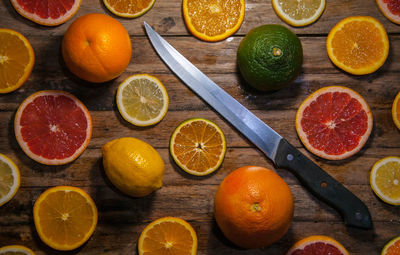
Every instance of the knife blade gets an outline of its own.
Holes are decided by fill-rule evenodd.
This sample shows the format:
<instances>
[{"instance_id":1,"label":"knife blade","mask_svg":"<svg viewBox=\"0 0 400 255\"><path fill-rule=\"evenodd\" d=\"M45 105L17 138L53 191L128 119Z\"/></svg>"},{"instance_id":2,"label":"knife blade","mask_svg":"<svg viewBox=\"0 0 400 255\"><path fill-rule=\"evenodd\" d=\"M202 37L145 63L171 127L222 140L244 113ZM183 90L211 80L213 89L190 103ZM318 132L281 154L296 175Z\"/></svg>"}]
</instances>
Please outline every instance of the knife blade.
<instances>
[{"instance_id":1,"label":"knife blade","mask_svg":"<svg viewBox=\"0 0 400 255\"><path fill-rule=\"evenodd\" d=\"M342 216L346 225L361 228L368 229L372 228L372 223L370 214L366 205L357 197L298 150L271 128L226 92L210 79L174 48L156 32L145 21L144 23L146 32L155 50L167 66L191 89L244 135L270 159L272 160L277 168L284 168L290 170L308 190L318 198L336 209Z\"/></svg>"}]
</instances>

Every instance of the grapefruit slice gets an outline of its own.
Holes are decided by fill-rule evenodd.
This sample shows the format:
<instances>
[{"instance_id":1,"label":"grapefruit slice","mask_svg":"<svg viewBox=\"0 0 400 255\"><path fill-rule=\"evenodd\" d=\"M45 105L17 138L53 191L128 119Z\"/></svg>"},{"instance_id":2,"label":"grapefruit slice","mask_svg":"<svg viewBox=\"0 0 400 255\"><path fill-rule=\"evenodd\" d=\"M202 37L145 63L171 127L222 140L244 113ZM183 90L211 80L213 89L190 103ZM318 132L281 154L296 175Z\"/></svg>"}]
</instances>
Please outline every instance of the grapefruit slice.
<instances>
[{"instance_id":1,"label":"grapefruit slice","mask_svg":"<svg viewBox=\"0 0 400 255\"><path fill-rule=\"evenodd\" d=\"M340 86L330 86L318 90L309 96L300 106L297 112L296 119L296 130L300 139L306 148L314 154L320 157L331 160L339 160L347 158L358 152L363 146L369 138L373 124L373 118L369 107L364 99L356 92L348 88Z\"/></svg>"},{"instance_id":2,"label":"grapefruit slice","mask_svg":"<svg viewBox=\"0 0 400 255\"><path fill-rule=\"evenodd\" d=\"M380 10L384 15L387 18L394 23L399 24L400 24L400 2L397 0L376 0L378 6Z\"/></svg>"},{"instance_id":3,"label":"grapefruit slice","mask_svg":"<svg viewBox=\"0 0 400 255\"><path fill-rule=\"evenodd\" d=\"M348 251L338 242L334 239L330 237L326 236L318 235L310 236L301 240L294 244L290 250L288 251L286 255L309 255L320 254L341 255L349 255Z\"/></svg>"},{"instance_id":4,"label":"grapefruit slice","mask_svg":"<svg viewBox=\"0 0 400 255\"><path fill-rule=\"evenodd\" d=\"M13 6L18 13L24 17L36 23L47 26L55 26L64 23L72 17L76 13L80 6L82 0L50 0L52 1L44 0L10 0Z\"/></svg>"},{"instance_id":5,"label":"grapefruit slice","mask_svg":"<svg viewBox=\"0 0 400 255\"><path fill-rule=\"evenodd\" d=\"M75 97L71 94L63 91L49 90L37 92L26 98L19 107L15 117L14 126L16 139L23 150L30 158L40 163L48 165L59 165L69 163L78 157L86 148L90 140L92 132L92 122L91 117L86 107Z\"/></svg>"}]
</instances>

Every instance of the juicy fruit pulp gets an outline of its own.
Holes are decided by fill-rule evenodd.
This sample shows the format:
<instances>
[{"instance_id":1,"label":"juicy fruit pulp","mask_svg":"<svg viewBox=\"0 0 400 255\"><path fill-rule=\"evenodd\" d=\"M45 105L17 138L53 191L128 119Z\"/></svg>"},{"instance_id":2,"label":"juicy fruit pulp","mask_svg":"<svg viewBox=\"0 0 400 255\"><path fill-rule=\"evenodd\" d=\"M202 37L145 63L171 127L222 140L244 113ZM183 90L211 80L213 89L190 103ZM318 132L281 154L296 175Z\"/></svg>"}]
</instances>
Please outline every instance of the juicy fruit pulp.
<instances>
[{"instance_id":1,"label":"juicy fruit pulp","mask_svg":"<svg viewBox=\"0 0 400 255\"><path fill-rule=\"evenodd\" d=\"M324 10L326 5L325 0L297 1L299 0L273 0L272 3L275 11L282 20L289 24L293 26L304 26L310 24L316 20L320 17Z\"/></svg>"},{"instance_id":2,"label":"juicy fruit pulp","mask_svg":"<svg viewBox=\"0 0 400 255\"><path fill-rule=\"evenodd\" d=\"M373 190L377 196L381 198L384 202L395 205L400 205L400 157L387 157L382 159L375 163L372 169L370 176L370 183Z\"/></svg>"},{"instance_id":3,"label":"juicy fruit pulp","mask_svg":"<svg viewBox=\"0 0 400 255\"><path fill-rule=\"evenodd\" d=\"M92 129L91 118L86 108L80 101L70 94L62 91L40 91L30 96L23 102L19 108L15 118L15 133L18 142L26 154L33 159L43 164L56 165L69 163L76 158L83 152L90 140Z\"/></svg>"},{"instance_id":4,"label":"juicy fruit pulp","mask_svg":"<svg viewBox=\"0 0 400 255\"><path fill-rule=\"evenodd\" d=\"M381 253L381 255L396 255L400 254L400 237L397 237L395 238L386 244Z\"/></svg>"},{"instance_id":5,"label":"juicy fruit pulp","mask_svg":"<svg viewBox=\"0 0 400 255\"><path fill-rule=\"evenodd\" d=\"M292 248L288 251L286 255L312 255L319 254L326 255L324 254L335 255L349 255L348 251L339 243L334 239L327 236L310 236L295 243Z\"/></svg>"},{"instance_id":6,"label":"juicy fruit pulp","mask_svg":"<svg viewBox=\"0 0 400 255\"><path fill-rule=\"evenodd\" d=\"M395 98L395 99L392 106L392 117L395 124L398 129L400 130L400 91Z\"/></svg>"},{"instance_id":7,"label":"juicy fruit pulp","mask_svg":"<svg viewBox=\"0 0 400 255\"><path fill-rule=\"evenodd\" d=\"M381 12L391 21L397 24L400 24L400 2L397 0L376 0L376 1Z\"/></svg>"},{"instance_id":8,"label":"juicy fruit pulp","mask_svg":"<svg viewBox=\"0 0 400 255\"><path fill-rule=\"evenodd\" d=\"M251 30L240 43L237 54L239 68L242 75L248 84L256 89L263 91L271 91L280 89L294 80L301 70L303 55L301 43L299 39L293 32L281 25L264 25Z\"/></svg>"},{"instance_id":9,"label":"juicy fruit pulp","mask_svg":"<svg viewBox=\"0 0 400 255\"><path fill-rule=\"evenodd\" d=\"M6 156L0 153L0 206L1 206L11 200L12 198L16 193L20 185L20 175L18 167L13 163L13 161Z\"/></svg>"},{"instance_id":10,"label":"juicy fruit pulp","mask_svg":"<svg viewBox=\"0 0 400 255\"><path fill-rule=\"evenodd\" d=\"M103 2L110 11L119 16L127 18L133 18L138 17L142 15L151 9L151 8L155 2L155 0L103 0Z\"/></svg>"},{"instance_id":11,"label":"juicy fruit pulp","mask_svg":"<svg viewBox=\"0 0 400 255\"><path fill-rule=\"evenodd\" d=\"M7 93L15 90L22 86L29 76L34 66L34 53L32 47L26 38L18 32L8 29L0 29L0 93Z\"/></svg>"},{"instance_id":12,"label":"juicy fruit pulp","mask_svg":"<svg viewBox=\"0 0 400 255\"><path fill-rule=\"evenodd\" d=\"M328 159L342 159L351 156L359 150L369 137L372 127L372 117L369 108L363 99L357 94L349 89L342 87L333 86L321 89L317 91L304 101L297 112L296 123L296 129L301 139L305 145L310 151L319 156Z\"/></svg>"},{"instance_id":13,"label":"juicy fruit pulp","mask_svg":"<svg viewBox=\"0 0 400 255\"><path fill-rule=\"evenodd\" d=\"M170 146L170 151L173 158L178 165L185 171L191 174L201 176L209 174L215 171L221 165L225 155L226 147L225 137L221 129L214 123L208 120L200 118L195 118L184 121L176 128L171 137Z\"/></svg>"}]
</instances>

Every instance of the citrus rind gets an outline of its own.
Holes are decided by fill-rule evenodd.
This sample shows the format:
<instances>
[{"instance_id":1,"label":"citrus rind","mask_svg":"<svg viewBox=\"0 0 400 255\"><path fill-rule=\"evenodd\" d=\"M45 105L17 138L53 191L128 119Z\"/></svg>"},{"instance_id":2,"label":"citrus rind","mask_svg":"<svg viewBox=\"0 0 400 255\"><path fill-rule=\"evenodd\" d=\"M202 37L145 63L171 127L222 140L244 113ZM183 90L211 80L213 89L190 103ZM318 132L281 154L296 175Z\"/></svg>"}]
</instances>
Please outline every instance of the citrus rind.
<instances>
[{"instance_id":1,"label":"citrus rind","mask_svg":"<svg viewBox=\"0 0 400 255\"><path fill-rule=\"evenodd\" d=\"M154 125L161 121L164 117L168 111L169 99L168 94L166 89L162 83L159 79L153 76L146 74L136 74L138 75L133 75L124 80L118 87L116 99L117 103L117 107L121 115L125 120L134 125L139 126L147 126ZM129 85L131 81L135 80L138 79L146 79L152 82L157 85L161 92L163 97L163 106L158 115L151 119L145 121L141 120L129 115L127 112L123 102L123 92L125 88Z\"/></svg>"},{"instance_id":2,"label":"citrus rind","mask_svg":"<svg viewBox=\"0 0 400 255\"><path fill-rule=\"evenodd\" d=\"M392 118L397 128L400 130L400 112L397 111L397 109L400 109L399 105L400 103L400 91L395 98L395 99L392 106Z\"/></svg>"},{"instance_id":3,"label":"citrus rind","mask_svg":"<svg viewBox=\"0 0 400 255\"><path fill-rule=\"evenodd\" d=\"M304 249L305 246L315 243L320 242L326 243L331 245L337 248L345 255L349 255L349 253L344 247L344 246L334 239L330 237L322 235L314 235L305 238L295 243L286 254L287 255L291 255L295 250L300 249Z\"/></svg>"},{"instance_id":4,"label":"citrus rind","mask_svg":"<svg viewBox=\"0 0 400 255\"><path fill-rule=\"evenodd\" d=\"M24 75L20 77L20 78L16 84L12 86L2 89L0 87L0 94L4 93L8 93L13 91L21 87L26 81L30 75L32 71L35 61L35 57L33 49L26 37L25 37L21 34L20 33L13 30L4 28L0 28L0 33L8 33L17 36L24 44L25 45L28 52L30 62L25 67Z\"/></svg>"},{"instance_id":5,"label":"citrus rind","mask_svg":"<svg viewBox=\"0 0 400 255\"><path fill-rule=\"evenodd\" d=\"M390 247L396 243L396 242L400 242L400 236L396 237L391 240L386 244L382 250L381 255L386 255Z\"/></svg>"},{"instance_id":6,"label":"citrus rind","mask_svg":"<svg viewBox=\"0 0 400 255\"><path fill-rule=\"evenodd\" d=\"M190 232L193 241L192 252L191 250L191 255L196 255L198 242L196 233L192 226L189 223L182 219L174 217L164 217L156 220L147 225L140 235L138 242L138 247L139 255L143 255L146 253L143 249L143 244L147 236L147 232L152 229L155 225L161 224L165 222L171 222L178 223L183 226Z\"/></svg>"},{"instance_id":7,"label":"citrus rind","mask_svg":"<svg viewBox=\"0 0 400 255\"><path fill-rule=\"evenodd\" d=\"M5 254L9 252L14 252L23 253L27 255L35 255L35 253L30 249L24 246L20 245L7 245L9 246L4 246L0 248L0 254Z\"/></svg>"},{"instance_id":8,"label":"citrus rind","mask_svg":"<svg viewBox=\"0 0 400 255\"><path fill-rule=\"evenodd\" d=\"M169 149L172 157L177 165L183 170L188 173L197 176L204 176L210 174L218 169L221 165L224 159L226 151L226 141L225 136L220 127L213 122L209 120L202 118L191 118L180 123L171 136ZM175 139L181 128L195 121L202 121L214 127L220 135L222 139L222 145L223 149L218 161L216 165L202 172L192 170L185 165L181 163L177 156L174 152L174 147L173 149Z\"/></svg>"},{"instance_id":9,"label":"citrus rind","mask_svg":"<svg viewBox=\"0 0 400 255\"><path fill-rule=\"evenodd\" d=\"M90 141L92 133L92 120L88 110L84 104L78 99L73 95L68 92L64 91L56 90L45 90L36 92L28 97L23 101L19 107L15 116L14 123L14 132L18 143L27 156L39 163L47 165L61 165L66 164L71 162L80 156L86 148ZM24 108L32 102L38 97L46 95L52 95L57 96L62 95L67 97L73 100L76 104L84 113L87 119L88 125L86 132L86 139L84 143L69 157L61 159L48 159L39 155L33 153L29 148L28 144L24 140L22 136L21 129L21 118Z\"/></svg>"},{"instance_id":10,"label":"citrus rind","mask_svg":"<svg viewBox=\"0 0 400 255\"><path fill-rule=\"evenodd\" d=\"M307 97L302 103L299 107L296 116L295 125L298 136L305 147L313 154L325 159L332 160L341 160L350 157L355 154L364 146L368 139L372 131L373 123L373 117L369 106L363 97L353 90L349 88L341 86L329 86L320 89L316 91ZM351 97L356 99L361 105L363 110L365 110L368 117L368 123L366 131L359 141L358 145L353 149L342 154L338 155L334 155L328 154L323 151L317 149L313 147L310 143L307 138L307 134L303 130L301 126L301 122L304 111L314 100L322 94L326 93L329 92L343 92L348 93Z\"/></svg>"},{"instance_id":11,"label":"citrus rind","mask_svg":"<svg viewBox=\"0 0 400 255\"><path fill-rule=\"evenodd\" d=\"M400 205L400 198L398 199L393 199L383 193L380 188L376 183L377 173L380 167L384 165L389 162L397 162L400 166L400 157L393 156L389 156L382 159L376 162L373 166L370 175L370 183L371 187L376 195L383 201L389 204L394 205ZM396 185L399 185L400 180L397 180L398 184Z\"/></svg>"},{"instance_id":12,"label":"citrus rind","mask_svg":"<svg viewBox=\"0 0 400 255\"><path fill-rule=\"evenodd\" d=\"M66 251L75 249L79 247L87 241L91 236L96 228L98 217L97 207L92 199L86 192L81 189L77 187L67 186L55 186L57 187L50 188L43 192L34 203L33 211L33 215L35 227L38 234L41 240L50 247L54 249L62 251ZM39 212L41 204L44 202L49 194L57 192L75 192L81 195L86 201L92 209L93 217L93 222L88 232L82 237L80 241L79 241L74 244L64 244L55 242L51 237L48 237L40 224L40 219Z\"/></svg>"},{"instance_id":13,"label":"citrus rind","mask_svg":"<svg viewBox=\"0 0 400 255\"><path fill-rule=\"evenodd\" d=\"M12 160L3 154L0 153L0 161L4 162L5 163L11 168L14 181L12 187L11 185L9 193L5 195L6 196L0 198L0 207L12 199L15 195L19 188L20 184L20 173L19 169Z\"/></svg>"},{"instance_id":14,"label":"citrus rind","mask_svg":"<svg viewBox=\"0 0 400 255\"><path fill-rule=\"evenodd\" d=\"M383 2L385 1L380 0L376 0L376 2L380 10L386 18L390 20L392 22L396 24L400 25L400 17L399 15L395 15L391 13L391 12L388 8L386 3Z\"/></svg>"},{"instance_id":15,"label":"citrus rind","mask_svg":"<svg viewBox=\"0 0 400 255\"><path fill-rule=\"evenodd\" d=\"M237 22L233 27L227 30L221 34L213 36L210 36L197 30L193 25L189 14L188 5L188 1L190 0L183 0L182 9L183 7L183 15L185 23L189 31L196 37L204 41L210 42L214 42L221 41L227 38L235 33L241 26L243 22L245 14L245 0L239 0L241 5L241 8L238 21Z\"/></svg>"},{"instance_id":16,"label":"citrus rind","mask_svg":"<svg viewBox=\"0 0 400 255\"><path fill-rule=\"evenodd\" d=\"M299 20L294 19L284 12L281 5L279 4L279 0L272 0L272 5L274 10L278 16L280 18L285 22L290 25L292 26L299 27L306 26L316 21L321 16L325 9L326 4L326 0L322 0L320 1L320 5L318 8L312 16L308 18Z\"/></svg>"},{"instance_id":17,"label":"citrus rind","mask_svg":"<svg viewBox=\"0 0 400 255\"><path fill-rule=\"evenodd\" d=\"M345 71L351 74L356 75L364 75L372 73L379 69L385 62L388 56L389 52L389 41L387 33L385 29L381 23L376 19L372 17L368 16L354 16L345 18L336 24L331 30L328 35L326 45L328 55L330 59L336 66ZM384 46L383 55L380 60L374 63L369 66L355 69L339 61L334 53L334 49L332 43L333 39L338 31L346 24L354 21L365 21L374 24L376 28L380 31L383 40L382 42Z\"/></svg>"},{"instance_id":18,"label":"citrus rind","mask_svg":"<svg viewBox=\"0 0 400 255\"><path fill-rule=\"evenodd\" d=\"M117 11L113 6L112 7L108 1L109 0L103 0L103 2L107 9L114 14L120 17L129 18L136 18L141 16L151 9L153 6L155 2L155 0L152 0L148 6L144 8L140 11L135 13L125 13ZM129 0L125 0L127 1Z\"/></svg>"}]
</instances>

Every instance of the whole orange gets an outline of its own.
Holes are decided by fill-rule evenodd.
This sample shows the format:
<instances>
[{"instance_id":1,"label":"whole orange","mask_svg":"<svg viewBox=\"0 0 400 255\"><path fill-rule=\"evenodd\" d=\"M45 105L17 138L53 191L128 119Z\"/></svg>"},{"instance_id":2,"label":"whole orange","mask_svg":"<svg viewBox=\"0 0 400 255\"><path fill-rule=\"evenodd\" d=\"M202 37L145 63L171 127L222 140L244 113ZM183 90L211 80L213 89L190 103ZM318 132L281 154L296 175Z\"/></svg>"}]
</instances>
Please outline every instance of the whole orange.
<instances>
[{"instance_id":1,"label":"whole orange","mask_svg":"<svg viewBox=\"0 0 400 255\"><path fill-rule=\"evenodd\" d=\"M98 83L105 82L115 78L121 74L126 68L130 61L132 53L131 41L128 33L121 23L112 17L102 14L87 14L76 19L67 30L62 41L62 54L65 62L70 71L80 78L91 82Z\"/></svg>"},{"instance_id":2,"label":"whole orange","mask_svg":"<svg viewBox=\"0 0 400 255\"><path fill-rule=\"evenodd\" d=\"M292 221L294 206L292 194L288 186L282 178L272 170L257 166L246 166L238 169L229 174L222 182L217 191L214 202L214 213L218 225L226 237L235 244L240 247L247 248L259 248L268 246L277 241L285 235Z\"/></svg>"}]
</instances>

